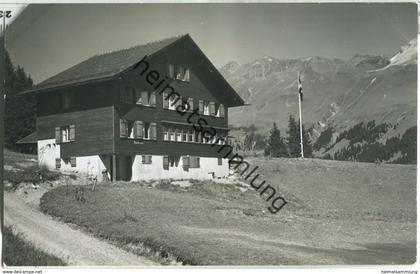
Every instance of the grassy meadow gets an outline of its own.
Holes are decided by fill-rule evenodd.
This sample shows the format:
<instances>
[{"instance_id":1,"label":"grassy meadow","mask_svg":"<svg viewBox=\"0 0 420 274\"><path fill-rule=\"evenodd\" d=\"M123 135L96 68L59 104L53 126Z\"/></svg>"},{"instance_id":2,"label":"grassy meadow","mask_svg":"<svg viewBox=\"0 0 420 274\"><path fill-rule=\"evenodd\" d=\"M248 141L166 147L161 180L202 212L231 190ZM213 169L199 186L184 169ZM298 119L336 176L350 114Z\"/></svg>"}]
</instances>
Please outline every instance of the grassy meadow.
<instances>
[{"instance_id":1,"label":"grassy meadow","mask_svg":"<svg viewBox=\"0 0 420 274\"><path fill-rule=\"evenodd\" d=\"M88 186L61 186L46 193L41 199L40 207L46 213L59 217L64 221L76 224L97 236L108 239L124 247L146 246L161 256L175 258L181 263L196 265L260 265L379 264L413 264L416 257L416 167L412 165L393 165L344 162L310 159L272 159L250 158L252 165L258 165L262 178L266 179L289 203L275 215L267 211L268 204L254 189L206 181L195 181L188 187L175 186L168 181L128 183L121 182L99 185L93 192Z\"/></svg>"}]
</instances>

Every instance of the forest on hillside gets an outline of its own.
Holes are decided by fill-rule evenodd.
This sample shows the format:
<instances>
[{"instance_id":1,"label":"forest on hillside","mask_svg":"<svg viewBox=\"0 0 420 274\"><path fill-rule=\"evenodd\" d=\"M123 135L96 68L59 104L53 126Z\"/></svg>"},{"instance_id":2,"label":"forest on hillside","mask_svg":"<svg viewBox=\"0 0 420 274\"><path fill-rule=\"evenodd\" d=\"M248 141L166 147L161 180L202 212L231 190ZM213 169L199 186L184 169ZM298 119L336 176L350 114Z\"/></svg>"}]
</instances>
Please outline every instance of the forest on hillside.
<instances>
[{"instance_id":1,"label":"forest on hillside","mask_svg":"<svg viewBox=\"0 0 420 274\"><path fill-rule=\"evenodd\" d=\"M303 137L304 156L338 160L368 162L380 162L404 164L416 164L416 154L417 146L416 142L417 132L416 126L407 129L402 136L399 135L383 140L386 133L394 126L387 123L376 124L374 120L367 122L361 122L337 134L334 133L334 128L331 126L326 127L316 139L312 132L314 127L312 126L307 130L303 128ZM289 157L293 158L300 157L300 138L299 121L290 116L287 132L283 136L275 123L269 133L265 136L257 132L257 127L253 125L246 127L236 128L236 130L242 130L244 138L235 138L231 143L236 150L247 153L251 152L255 155L262 155L272 157ZM340 143L344 145L338 149L333 148L340 147Z\"/></svg>"}]
</instances>

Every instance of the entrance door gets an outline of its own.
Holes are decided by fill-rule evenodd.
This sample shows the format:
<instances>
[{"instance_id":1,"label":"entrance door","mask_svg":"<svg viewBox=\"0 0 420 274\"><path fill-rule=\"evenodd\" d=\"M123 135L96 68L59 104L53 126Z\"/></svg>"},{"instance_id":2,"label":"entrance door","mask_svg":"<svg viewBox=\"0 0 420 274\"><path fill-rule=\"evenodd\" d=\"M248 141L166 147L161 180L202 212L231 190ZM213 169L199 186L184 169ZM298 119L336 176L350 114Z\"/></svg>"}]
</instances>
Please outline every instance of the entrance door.
<instances>
[{"instance_id":1,"label":"entrance door","mask_svg":"<svg viewBox=\"0 0 420 274\"><path fill-rule=\"evenodd\" d=\"M117 163L118 161L117 168L117 180L119 180L130 181L132 176L132 168L133 160L132 156L119 155L118 157L117 155Z\"/></svg>"}]
</instances>

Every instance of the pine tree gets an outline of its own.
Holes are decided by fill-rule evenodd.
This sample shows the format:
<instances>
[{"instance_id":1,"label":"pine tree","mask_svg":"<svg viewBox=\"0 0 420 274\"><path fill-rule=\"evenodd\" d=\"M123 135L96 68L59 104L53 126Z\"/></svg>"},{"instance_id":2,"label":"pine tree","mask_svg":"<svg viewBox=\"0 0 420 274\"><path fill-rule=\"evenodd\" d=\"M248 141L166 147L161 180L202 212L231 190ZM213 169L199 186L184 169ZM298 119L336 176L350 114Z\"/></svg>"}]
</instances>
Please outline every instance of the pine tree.
<instances>
[{"instance_id":1,"label":"pine tree","mask_svg":"<svg viewBox=\"0 0 420 274\"><path fill-rule=\"evenodd\" d=\"M6 53L6 85L5 116L5 146L11 149L28 152L28 146L16 145L16 142L22 138L35 131L36 125L36 102L34 96L17 96L18 93L22 91L30 88L33 84L31 77L26 75L24 69L18 66L15 70L7 52Z\"/></svg>"},{"instance_id":2,"label":"pine tree","mask_svg":"<svg viewBox=\"0 0 420 274\"><path fill-rule=\"evenodd\" d=\"M274 127L270 130L270 134L264 153L265 156L278 157L283 157L288 156L287 149L283 139L281 136L280 131L277 127L276 123L274 121L273 126Z\"/></svg>"},{"instance_id":3,"label":"pine tree","mask_svg":"<svg viewBox=\"0 0 420 274\"><path fill-rule=\"evenodd\" d=\"M309 158L313 157L313 150L309 135L309 133L306 129L305 131L305 128L302 124L303 139L303 143L304 157ZM299 133L300 135L300 131L299 129Z\"/></svg>"},{"instance_id":4,"label":"pine tree","mask_svg":"<svg viewBox=\"0 0 420 274\"><path fill-rule=\"evenodd\" d=\"M301 152L300 149L300 135L299 127L295 119L291 114L289 117L288 128L287 135L288 133L287 140L287 145L290 157L295 158L295 157L299 157Z\"/></svg>"}]
</instances>

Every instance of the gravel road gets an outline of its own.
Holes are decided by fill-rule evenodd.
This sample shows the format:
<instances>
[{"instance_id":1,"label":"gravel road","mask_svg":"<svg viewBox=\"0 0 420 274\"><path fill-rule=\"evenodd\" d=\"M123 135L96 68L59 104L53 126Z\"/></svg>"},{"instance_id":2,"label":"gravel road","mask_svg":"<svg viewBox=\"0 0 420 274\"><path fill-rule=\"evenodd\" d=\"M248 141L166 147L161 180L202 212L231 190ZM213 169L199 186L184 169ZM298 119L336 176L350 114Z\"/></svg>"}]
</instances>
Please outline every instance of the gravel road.
<instances>
[{"instance_id":1,"label":"gravel road","mask_svg":"<svg viewBox=\"0 0 420 274\"><path fill-rule=\"evenodd\" d=\"M147 266L158 265L157 263L147 259L125 251L113 245L93 237L81 231L72 228L65 224L55 220L37 210L34 206L29 203L25 203L21 197L13 193L6 192L4 196L4 217L6 226L11 226L18 232L23 233L23 237L39 249L56 256L61 259L69 265L84 266Z\"/></svg>"}]
</instances>

